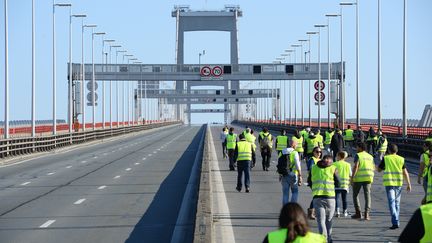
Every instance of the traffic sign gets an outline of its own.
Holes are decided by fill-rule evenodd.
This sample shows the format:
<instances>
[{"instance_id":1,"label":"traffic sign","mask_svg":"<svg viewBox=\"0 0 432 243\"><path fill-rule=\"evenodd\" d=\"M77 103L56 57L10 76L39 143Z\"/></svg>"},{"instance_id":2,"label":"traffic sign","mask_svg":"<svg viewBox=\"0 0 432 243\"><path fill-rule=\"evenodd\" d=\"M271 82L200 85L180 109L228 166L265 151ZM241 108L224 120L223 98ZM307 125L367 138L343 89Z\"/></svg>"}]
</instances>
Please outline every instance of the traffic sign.
<instances>
[{"instance_id":1,"label":"traffic sign","mask_svg":"<svg viewBox=\"0 0 432 243\"><path fill-rule=\"evenodd\" d=\"M200 71L200 75L203 76L207 77L211 75L212 73L212 71L210 67L209 66L205 66L203 67L202 67Z\"/></svg>"},{"instance_id":2,"label":"traffic sign","mask_svg":"<svg viewBox=\"0 0 432 243\"><path fill-rule=\"evenodd\" d=\"M317 103L319 99L320 98L321 98L321 100L319 101L323 102L325 100L325 96L324 92L320 92L321 93L321 97L320 96L319 98L319 96L319 92L317 92L316 92L314 96L316 102L317 100Z\"/></svg>"},{"instance_id":3,"label":"traffic sign","mask_svg":"<svg viewBox=\"0 0 432 243\"><path fill-rule=\"evenodd\" d=\"M316 81L314 84L315 91L316 89L318 91L320 87L319 86L319 81ZM325 86L325 84L322 80L321 82L321 91L324 90Z\"/></svg>"},{"instance_id":4,"label":"traffic sign","mask_svg":"<svg viewBox=\"0 0 432 243\"><path fill-rule=\"evenodd\" d=\"M223 71L221 67L220 66L217 66L213 67L212 71L212 75L216 77L218 77L222 75Z\"/></svg>"},{"instance_id":5,"label":"traffic sign","mask_svg":"<svg viewBox=\"0 0 432 243\"><path fill-rule=\"evenodd\" d=\"M91 91L93 86L93 82L88 82L87 84L87 88L90 92ZM99 83L95 82L95 86L94 90L97 90L98 88L98 84Z\"/></svg>"}]
</instances>

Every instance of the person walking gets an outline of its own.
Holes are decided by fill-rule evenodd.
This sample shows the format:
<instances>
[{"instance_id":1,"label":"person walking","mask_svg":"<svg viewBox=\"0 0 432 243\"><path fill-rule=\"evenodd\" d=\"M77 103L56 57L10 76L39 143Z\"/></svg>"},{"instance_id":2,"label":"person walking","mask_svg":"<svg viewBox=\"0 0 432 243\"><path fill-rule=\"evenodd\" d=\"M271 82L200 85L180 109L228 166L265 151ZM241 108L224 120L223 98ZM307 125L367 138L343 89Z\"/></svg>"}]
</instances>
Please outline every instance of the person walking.
<instances>
[{"instance_id":1,"label":"person walking","mask_svg":"<svg viewBox=\"0 0 432 243\"><path fill-rule=\"evenodd\" d=\"M255 145L256 137L254 135L254 130L252 129L250 129L250 132L245 135L246 141L247 141L252 144L254 151L256 151L256 143ZM251 163L251 168L254 168L255 166L255 161L253 161L252 165Z\"/></svg>"},{"instance_id":2,"label":"person walking","mask_svg":"<svg viewBox=\"0 0 432 243\"><path fill-rule=\"evenodd\" d=\"M307 167L308 173L309 175L312 167L313 166L315 165L321 160L322 156L322 152L321 148L317 146L318 147L313 148L313 156L309 158L309 159L307 162ZM313 200L311 200L310 205L308 209L308 218L312 220L316 219L315 216L315 210L313 206ZM312 185L308 184L309 187L312 187L310 186Z\"/></svg>"},{"instance_id":3,"label":"person walking","mask_svg":"<svg viewBox=\"0 0 432 243\"><path fill-rule=\"evenodd\" d=\"M390 154L385 155L378 167L378 172L384 171L383 180L383 185L385 186L391 218L392 226L389 228L393 230L399 228L399 223L400 203L403 181L404 178L407 183L407 191L410 192L411 190L411 185L409 175L407 170L405 166L405 161L403 157L397 155L398 149L397 144L390 144L388 148Z\"/></svg>"},{"instance_id":4,"label":"person walking","mask_svg":"<svg viewBox=\"0 0 432 243\"><path fill-rule=\"evenodd\" d=\"M251 162L255 161L255 152L252 145L248 142L246 140L244 135L240 133L239 138L241 140L236 143L234 157L237 164L237 169L238 173L237 178L237 183L236 190L240 192L242 189L242 178L244 173L244 178L245 192L248 193L250 192L250 177L249 173Z\"/></svg>"},{"instance_id":5,"label":"person walking","mask_svg":"<svg viewBox=\"0 0 432 243\"><path fill-rule=\"evenodd\" d=\"M340 187L340 182L338 177L337 168L333 164L332 156L326 154L316 165L312 166L308 179L308 184L310 184L312 189L313 199L313 204L316 214L316 218L319 232L327 238L327 242L332 242L332 221L335 211L335 188Z\"/></svg>"},{"instance_id":6,"label":"person walking","mask_svg":"<svg viewBox=\"0 0 432 243\"><path fill-rule=\"evenodd\" d=\"M432 157L432 142L425 142L423 145L423 152L420 157L420 163L418 175L418 179L417 180L419 185L423 184L423 187L425 195L422 201L422 204L424 204L426 199L428 182L428 169L430 165L430 161Z\"/></svg>"},{"instance_id":7,"label":"person walking","mask_svg":"<svg viewBox=\"0 0 432 243\"><path fill-rule=\"evenodd\" d=\"M383 158L387 150L388 145L388 141L387 140L386 135L383 134L381 130L378 130L378 137L377 144L376 149L377 147L377 153L376 157L377 161L381 161Z\"/></svg>"},{"instance_id":8,"label":"person walking","mask_svg":"<svg viewBox=\"0 0 432 243\"><path fill-rule=\"evenodd\" d=\"M283 129L281 130L281 134L276 137L276 140L275 145L277 154L279 155L279 154L282 150L287 148L288 146L288 136L286 135L286 131L287 130Z\"/></svg>"},{"instance_id":9,"label":"person walking","mask_svg":"<svg viewBox=\"0 0 432 243\"><path fill-rule=\"evenodd\" d=\"M303 155L304 151L303 144L304 140L302 136L300 134L298 130L296 129L294 132L294 134L291 139L292 142L293 140L297 144L295 149L298 153L301 162L302 159L303 161Z\"/></svg>"},{"instance_id":10,"label":"person walking","mask_svg":"<svg viewBox=\"0 0 432 243\"><path fill-rule=\"evenodd\" d=\"M430 131L427 137L426 136L425 142L431 142L432 144L432 131Z\"/></svg>"},{"instance_id":11,"label":"person walking","mask_svg":"<svg viewBox=\"0 0 432 243\"><path fill-rule=\"evenodd\" d=\"M290 196L289 197L290 189L292 195L291 202L298 202L298 188L302 183L302 179L300 159L298 153L295 149L297 145L295 141L290 141L290 147L282 150L279 154L277 167L277 171L279 174L279 180L282 186L282 206L289 202Z\"/></svg>"},{"instance_id":12,"label":"person walking","mask_svg":"<svg viewBox=\"0 0 432 243\"><path fill-rule=\"evenodd\" d=\"M354 134L355 139L354 142L356 143L361 142L365 142L365 134L362 129L360 125L356 130Z\"/></svg>"},{"instance_id":13,"label":"person walking","mask_svg":"<svg viewBox=\"0 0 432 243\"><path fill-rule=\"evenodd\" d=\"M221 132L220 135L220 139L222 144L222 148L223 158L225 159L227 156L226 138L226 137L228 134L228 129L225 128L227 127L224 127Z\"/></svg>"},{"instance_id":14,"label":"person walking","mask_svg":"<svg viewBox=\"0 0 432 243\"><path fill-rule=\"evenodd\" d=\"M376 145L378 138L373 127L370 127L368 132L368 136L366 141L367 143L367 152L373 154L373 156L376 152Z\"/></svg>"},{"instance_id":15,"label":"person walking","mask_svg":"<svg viewBox=\"0 0 432 243\"><path fill-rule=\"evenodd\" d=\"M340 185L339 187L335 189L336 193L336 217L340 217L342 214L344 217L348 217L347 204L347 195L349 191L349 187L352 173L351 166L348 162L344 161L347 157L347 153L343 151L337 153L337 161L332 164L337 168L340 181ZM342 213L341 215L340 209L339 198L341 198L342 206Z\"/></svg>"},{"instance_id":16,"label":"person walking","mask_svg":"<svg viewBox=\"0 0 432 243\"><path fill-rule=\"evenodd\" d=\"M324 150L324 139L320 132L320 129L317 129L315 133L316 139L318 140L318 144L322 150L323 148Z\"/></svg>"},{"instance_id":17,"label":"person walking","mask_svg":"<svg viewBox=\"0 0 432 243\"><path fill-rule=\"evenodd\" d=\"M337 153L342 152L344 148L344 141L342 135L340 134L340 130L337 128L335 131L334 135L332 137L330 147L333 152L333 159L336 160Z\"/></svg>"},{"instance_id":18,"label":"person walking","mask_svg":"<svg viewBox=\"0 0 432 243\"><path fill-rule=\"evenodd\" d=\"M348 156L353 156L354 138L354 131L352 130L350 125L348 125L346 130L345 130L343 134L344 134L343 138L345 143L348 154Z\"/></svg>"},{"instance_id":19,"label":"person walking","mask_svg":"<svg viewBox=\"0 0 432 243\"><path fill-rule=\"evenodd\" d=\"M258 141L260 145L260 148L262 160L262 166L264 171L268 171L270 166L270 162L272 150L273 142L272 136L269 132L267 128L263 128L263 130L260 134L258 138Z\"/></svg>"},{"instance_id":20,"label":"person walking","mask_svg":"<svg viewBox=\"0 0 432 243\"><path fill-rule=\"evenodd\" d=\"M404 243L421 242L432 242L432 230L430 230L432 227L432 203L420 206L420 208L416 210L403 231L399 237L398 242Z\"/></svg>"},{"instance_id":21,"label":"person walking","mask_svg":"<svg viewBox=\"0 0 432 243\"><path fill-rule=\"evenodd\" d=\"M325 150L327 154L331 154L331 149L330 147L332 138L334 134L334 133L333 129L329 128L327 129L329 130L325 131L324 149Z\"/></svg>"},{"instance_id":22,"label":"person walking","mask_svg":"<svg viewBox=\"0 0 432 243\"><path fill-rule=\"evenodd\" d=\"M316 147L320 147L321 149L321 146L319 142L319 138L317 138L313 132L310 132L308 137L305 139L306 159L309 160L313 155L313 149Z\"/></svg>"},{"instance_id":23,"label":"person walking","mask_svg":"<svg viewBox=\"0 0 432 243\"><path fill-rule=\"evenodd\" d=\"M235 161L234 156L235 148L237 140L237 134L234 133L234 129L235 128L231 127L225 141L227 149L229 161L229 167L230 171L234 171L235 169Z\"/></svg>"},{"instance_id":24,"label":"person walking","mask_svg":"<svg viewBox=\"0 0 432 243\"><path fill-rule=\"evenodd\" d=\"M364 220L370 220L371 200L371 186L373 182L375 166L373 156L366 152L366 143L357 143L357 153L354 158L354 165L352 175L353 194L353 198L355 210L355 214L350 217L356 219L361 219L360 202L358 196L361 188L363 188L364 193L365 197L365 205Z\"/></svg>"},{"instance_id":25,"label":"person walking","mask_svg":"<svg viewBox=\"0 0 432 243\"><path fill-rule=\"evenodd\" d=\"M281 210L279 217L279 229L268 233L262 243L283 243L287 242L306 243L325 243L326 241L325 236L315 233L311 232L306 216L303 210L299 204L291 202L284 205Z\"/></svg>"}]
</instances>

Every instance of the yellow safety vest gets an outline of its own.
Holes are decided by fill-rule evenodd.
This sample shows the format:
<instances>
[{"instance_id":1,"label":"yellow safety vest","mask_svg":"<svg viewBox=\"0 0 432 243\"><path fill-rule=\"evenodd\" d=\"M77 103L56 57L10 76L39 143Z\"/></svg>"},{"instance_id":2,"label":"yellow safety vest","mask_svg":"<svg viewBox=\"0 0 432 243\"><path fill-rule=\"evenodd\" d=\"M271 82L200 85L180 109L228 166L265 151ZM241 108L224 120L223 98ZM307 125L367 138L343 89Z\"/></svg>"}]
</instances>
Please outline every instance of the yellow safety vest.
<instances>
[{"instance_id":1,"label":"yellow safety vest","mask_svg":"<svg viewBox=\"0 0 432 243\"><path fill-rule=\"evenodd\" d=\"M313 139L312 139L308 137L306 140L307 150L307 154L308 154L312 153L313 149L314 148L318 146L319 146L319 141L316 137Z\"/></svg>"},{"instance_id":2,"label":"yellow safety vest","mask_svg":"<svg viewBox=\"0 0 432 243\"><path fill-rule=\"evenodd\" d=\"M369 135L368 136L367 141L377 141L378 140L378 136L376 135L372 137Z\"/></svg>"},{"instance_id":3,"label":"yellow safety vest","mask_svg":"<svg viewBox=\"0 0 432 243\"><path fill-rule=\"evenodd\" d=\"M265 133L264 132L260 132L260 136L262 141L265 137L268 137L269 143L269 147L272 148L273 144L272 140L272 136L269 132Z\"/></svg>"},{"instance_id":4,"label":"yellow safety vest","mask_svg":"<svg viewBox=\"0 0 432 243\"><path fill-rule=\"evenodd\" d=\"M318 161L322 160L319 158L317 158L313 156L311 158L313 159L314 163L314 165L316 165Z\"/></svg>"},{"instance_id":5,"label":"yellow safety vest","mask_svg":"<svg viewBox=\"0 0 432 243\"><path fill-rule=\"evenodd\" d=\"M312 179L312 190L313 196L326 196L333 197L335 196L334 175L336 168L336 167L332 165L325 168L321 168L316 165L313 165L311 171Z\"/></svg>"},{"instance_id":6,"label":"yellow safety vest","mask_svg":"<svg viewBox=\"0 0 432 243\"><path fill-rule=\"evenodd\" d=\"M303 129L304 130L300 131L300 135L305 139L308 138L309 135L307 131Z\"/></svg>"},{"instance_id":7,"label":"yellow safety vest","mask_svg":"<svg viewBox=\"0 0 432 243\"><path fill-rule=\"evenodd\" d=\"M247 142L251 143L255 151L256 148L256 146L255 142L256 138L253 134L247 133L245 137Z\"/></svg>"},{"instance_id":8,"label":"yellow safety vest","mask_svg":"<svg viewBox=\"0 0 432 243\"><path fill-rule=\"evenodd\" d=\"M364 151L357 154L360 160L358 161L359 165L358 170L356 174L353 178L354 183L355 182L370 182L372 183L373 181L375 166L373 159L373 157L368 153Z\"/></svg>"},{"instance_id":9,"label":"yellow safety vest","mask_svg":"<svg viewBox=\"0 0 432 243\"><path fill-rule=\"evenodd\" d=\"M341 160L333 163L333 165L337 168L340 181L340 187L337 189L345 189L345 190L349 189L350 177L351 165L343 160Z\"/></svg>"},{"instance_id":10,"label":"yellow safety vest","mask_svg":"<svg viewBox=\"0 0 432 243\"><path fill-rule=\"evenodd\" d=\"M428 181L427 185L426 200L427 203L432 203L432 167L429 166L428 171Z\"/></svg>"},{"instance_id":11,"label":"yellow safety vest","mask_svg":"<svg viewBox=\"0 0 432 243\"><path fill-rule=\"evenodd\" d=\"M236 140L237 138L237 134L228 134L226 138L227 142L228 143L226 145L227 149L235 149Z\"/></svg>"},{"instance_id":12,"label":"yellow safety vest","mask_svg":"<svg viewBox=\"0 0 432 243\"><path fill-rule=\"evenodd\" d=\"M287 148L287 144L288 138L287 136L279 135L279 137L278 135L276 139L277 141L277 145L276 150L284 150L282 149Z\"/></svg>"},{"instance_id":13,"label":"yellow safety vest","mask_svg":"<svg viewBox=\"0 0 432 243\"><path fill-rule=\"evenodd\" d=\"M326 145L330 145L331 143L332 136L334 135L334 131L333 130L330 134L327 130L325 133L325 139L324 144Z\"/></svg>"},{"instance_id":14,"label":"yellow safety vest","mask_svg":"<svg viewBox=\"0 0 432 243\"><path fill-rule=\"evenodd\" d=\"M319 146L322 150L324 148L323 143L323 136L319 134L317 134L316 137L317 140L318 138Z\"/></svg>"},{"instance_id":15,"label":"yellow safety vest","mask_svg":"<svg viewBox=\"0 0 432 243\"><path fill-rule=\"evenodd\" d=\"M428 168L430 163L429 150L425 151L422 155L423 157L423 161L425 165L422 175L422 177L426 176L427 172L428 172Z\"/></svg>"},{"instance_id":16,"label":"yellow safety vest","mask_svg":"<svg viewBox=\"0 0 432 243\"><path fill-rule=\"evenodd\" d=\"M429 142L427 141L432 142L432 137L429 137L425 139L425 142Z\"/></svg>"},{"instance_id":17,"label":"yellow safety vest","mask_svg":"<svg viewBox=\"0 0 432 243\"><path fill-rule=\"evenodd\" d=\"M302 153L304 152L303 145L303 137L298 138L294 136L292 137L292 141L298 142L297 143L295 150L298 152Z\"/></svg>"},{"instance_id":18,"label":"yellow safety vest","mask_svg":"<svg viewBox=\"0 0 432 243\"><path fill-rule=\"evenodd\" d=\"M423 237L424 238L420 239L420 243L428 243L432 242L432 203L430 203L420 207L420 209L423 221L424 231L425 232Z\"/></svg>"},{"instance_id":19,"label":"yellow safety vest","mask_svg":"<svg viewBox=\"0 0 432 243\"><path fill-rule=\"evenodd\" d=\"M354 131L351 129L346 129L345 131L344 140L347 141L354 141L354 137L353 135Z\"/></svg>"},{"instance_id":20,"label":"yellow safety vest","mask_svg":"<svg viewBox=\"0 0 432 243\"><path fill-rule=\"evenodd\" d=\"M386 186L402 186L403 184L403 172L404 158L398 155L395 154L385 155L384 158L385 168L383 178L383 185Z\"/></svg>"},{"instance_id":21,"label":"yellow safety vest","mask_svg":"<svg viewBox=\"0 0 432 243\"><path fill-rule=\"evenodd\" d=\"M385 139L383 143L379 149L377 150L380 152L385 153L387 150L388 142L386 138Z\"/></svg>"},{"instance_id":22,"label":"yellow safety vest","mask_svg":"<svg viewBox=\"0 0 432 243\"><path fill-rule=\"evenodd\" d=\"M298 170L297 172L295 157L297 153L298 156L298 152L296 151L292 151L290 154L290 158L289 156L290 162L290 170L296 174L298 174Z\"/></svg>"},{"instance_id":23,"label":"yellow safety vest","mask_svg":"<svg viewBox=\"0 0 432 243\"><path fill-rule=\"evenodd\" d=\"M239 141L238 143L237 141L237 146L238 152L237 161L251 161L252 159L252 146L249 142L245 141Z\"/></svg>"},{"instance_id":24,"label":"yellow safety vest","mask_svg":"<svg viewBox=\"0 0 432 243\"><path fill-rule=\"evenodd\" d=\"M297 236L293 243L312 243L310 242L317 243L323 243L327 242L325 237L322 235L315 233L308 231L305 236ZM268 233L268 242L271 243L285 243L286 238L287 234L287 228L283 228L278 230L274 231Z\"/></svg>"}]
</instances>

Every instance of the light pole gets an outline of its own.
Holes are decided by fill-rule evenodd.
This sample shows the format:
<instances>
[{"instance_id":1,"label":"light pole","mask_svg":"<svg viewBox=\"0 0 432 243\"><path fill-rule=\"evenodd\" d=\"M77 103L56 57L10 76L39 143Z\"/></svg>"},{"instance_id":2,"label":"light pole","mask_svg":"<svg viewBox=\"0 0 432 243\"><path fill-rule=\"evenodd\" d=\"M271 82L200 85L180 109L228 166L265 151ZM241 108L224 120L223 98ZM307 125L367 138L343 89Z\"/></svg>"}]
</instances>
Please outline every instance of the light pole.
<instances>
[{"instance_id":1,"label":"light pole","mask_svg":"<svg viewBox=\"0 0 432 243\"><path fill-rule=\"evenodd\" d=\"M122 87L122 102L123 118L123 128L125 125L125 120L126 118L125 113L126 109L125 105L126 101L125 102L126 97L125 92L125 85L123 80ZM123 54L123 56L122 60L124 64L124 59L126 56L127 60L128 68L129 70L129 57L131 57L134 55L130 54ZM129 125L129 120L128 123Z\"/></svg>"},{"instance_id":2,"label":"light pole","mask_svg":"<svg viewBox=\"0 0 432 243\"><path fill-rule=\"evenodd\" d=\"M136 91L137 99L137 108L139 108L139 110L138 114L135 115L135 120L137 120L141 117L138 115L142 114L141 103L141 90L139 86L139 80L137 83L137 93ZM137 62L133 62L133 64L142 64L142 62L136 61ZM134 91L133 94L135 95ZM139 121L138 121L138 125L139 123Z\"/></svg>"},{"instance_id":3,"label":"light pole","mask_svg":"<svg viewBox=\"0 0 432 243\"><path fill-rule=\"evenodd\" d=\"M297 88L296 86L297 82L298 81L294 80L294 112L295 126L297 126ZM296 53L297 47L302 47L302 45L300 44L294 44L290 46L294 48L294 63L296 63L297 62L296 57ZM302 56L301 54L300 56Z\"/></svg>"},{"instance_id":4,"label":"light pole","mask_svg":"<svg viewBox=\"0 0 432 243\"><path fill-rule=\"evenodd\" d=\"M199 52L199 65L201 65L201 56L205 55L205 50L201 51L203 52Z\"/></svg>"},{"instance_id":5,"label":"light pole","mask_svg":"<svg viewBox=\"0 0 432 243\"><path fill-rule=\"evenodd\" d=\"M106 114L105 107L105 81L102 81L102 126L104 130L105 128L105 112ZM106 68L107 60L105 57L105 64L104 61L104 56L108 54L104 52L105 43L111 43L116 41L112 39L110 39L104 40L102 36L102 70L104 70L103 66L104 67L105 65L105 71L107 71Z\"/></svg>"},{"instance_id":6,"label":"light pole","mask_svg":"<svg viewBox=\"0 0 432 243\"><path fill-rule=\"evenodd\" d=\"M5 96L5 101L4 122L4 138L7 139L9 138L9 79L8 58L8 0L4 0L4 9L5 29L5 36L4 34L5 42L4 40L5 46ZM55 111L54 109L54 113L55 115Z\"/></svg>"},{"instance_id":7,"label":"light pole","mask_svg":"<svg viewBox=\"0 0 432 243\"><path fill-rule=\"evenodd\" d=\"M381 108L381 22L380 15L381 7L380 0L377 1L378 7L378 53L378 98L377 96L378 100L378 129L382 129L382 125Z\"/></svg>"},{"instance_id":8,"label":"light pole","mask_svg":"<svg viewBox=\"0 0 432 243\"><path fill-rule=\"evenodd\" d=\"M309 52L308 61L309 67L308 72L310 72L311 56L311 35L314 35L319 33L314 31L313 32L309 32L305 33L308 35L308 54ZM308 122L310 127L312 123L311 112L311 104L312 100L311 93L311 89L312 83L311 85L311 80L309 80L309 122Z\"/></svg>"},{"instance_id":9,"label":"light pole","mask_svg":"<svg viewBox=\"0 0 432 243\"><path fill-rule=\"evenodd\" d=\"M304 81L302 81L301 84L301 123L303 127L304 125ZM299 39L301 40L297 40L301 43L301 62L303 65L303 71L305 71L305 57L303 60L303 43L309 41L305 39Z\"/></svg>"},{"instance_id":10,"label":"light pole","mask_svg":"<svg viewBox=\"0 0 432 243\"><path fill-rule=\"evenodd\" d=\"M96 83L95 80L95 75L94 56L94 36L97 35L105 35L105 33L103 32L92 32L92 122L93 130L97 129L96 128L95 118L96 114L96 106L95 95L96 97L95 88Z\"/></svg>"},{"instance_id":11,"label":"light pole","mask_svg":"<svg viewBox=\"0 0 432 243\"><path fill-rule=\"evenodd\" d=\"M53 135L56 135L56 124L57 126L56 117L56 40L55 35L56 37L55 26L55 8L58 7L70 7L70 9L72 5L67 3L61 3L57 4L56 5L55 0L53 0L53 26L52 24L53 32L53 82ZM5 1L5 5L7 8L7 4ZM4 16L7 17L7 15ZM68 108L69 110L69 105Z\"/></svg>"},{"instance_id":12,"label":"light pole","mask_svg":"<svg viewBox=\"0 0 432 243\"><path fill-rule=\"evenodd\" d=\"M314 25L317 29L318 27L318 77L319 75L318 82L318 128L321 128L321 88L321 68L320 49L320 38L321 28L327 27L327 25Z\"/></svg>"},{"instance_id":13,"label":"light pole","mask_svg":"<svg viewBox=\"0 0 432 243\"><path fill-rule=\"evenodd\" d=\"M342 7L345 6L356 6L356 126L359 127L360 125L360 97L359 76L359 27L358 0L355 1L357 2L344 2L340 3L341 9L341 26L342 26ZM345 103L343 106L343 107L345 111ZM341 27L341 31L342 31L342 27ZM345 98L344 101L345 102Z\"/></svg>"},{"instance_id":14,"label":"light pole","mask_svg":"<svg viewBox=\"0 0 432 243\"><path fill-rule=\"evenodd\" d=\"M31 120L32 118L31 125L31 136L35 138L35 122L35 96L36 92L35 91L36 86L36 81L35 70L36 72L35 65L35 15L35 5L34 0L32 0L32 91L31 112Z\"/></svg>"},{"instance_id":15,"label":"light pole","mask_svg":"<svg viewBox=\"0 0 432 243\"><path fill-rule=\"evenodd\" d=\"M117 128L119 127L120 119L119 112L120 114L120 102L119 85L119 81L117 81L116 84L116 97L117 107L116 111L117 115ZM128 51L124 50L116 50L116 61L115 63L117 66L118 62L118 53L125 53Z\"/></svg>"},{"instance_id":16,"label":"light pole","mask_svg":"<svg viewBox=\"0 0 432 243\"><path fill-rule=\"evenodd\" d=\"M131 81L127 81L127 89L128 99L127 97L128 103L128 126L130 126L131 116L131 109L132 111L131 106L132 101L131 98L131 94L130 85ZM129 61L135 61L139 59L136 58L132 58L128 59L128 67L129 65Z\"/></svg>"},{"instance_id":17,"label":"light pole","mask_svg":"<svg viewBox=\"0 0 432 243\"><path fill-rule=\"evenodd\" d=\"M112 128L112 97L113 99L112 92L112 82L110 79L109 83L110 81L110 106L109 104L110 108L110 128ZM109 52L109 61L108 61L110 65L112 63L111 58L111 54L112 48L119 48L122 46L120 45L110 45ZM111 67L110 70L111 72Z\"/></svg>"},{"instance_id":18,"label":"light pole","mask_svg":"<svg viewBox=\"0 0 432 243\"><path fill-rule=\"evenodd\" d=\"M328 42L327 40L328 46L327 45L328 53L328 78L327 93L328 111L328 128L332 127L331 126L331 113L330 109L331 105L330 91L331 75L330 55L330 18L333 17L339 17L339 15L337 14L327 14L325 15L327 18L327 36Z\"/></svg>"},{"instance_id":19,"label":"light pole","mask_svg":"<svg viewBox=\"0 0 432 243\"><path fill-rule=\"evenodd\" d=\"M407 136L407 93L406 88L407 74L407 68L406 64L407 58L406 56L407 52L407 29L406 31L407 25L407 0L404 0L404 4L403 25L403 108L402 106L403 115L402 119L403 137L406 138Z\"/></svg>"},{"instance_id":20,"label":"light pole","mask_svg":"<svg viewBox=\"0 0 432 243\"><path fill-rule=\"evenodd\" d=\"M292 97L291 86L291 82L289 82L289 124L292 125ZM284 51L289 54L290 58L290 63L291 61L291 53L296 51L292 49L288 49L284 50Z\"/></svg>"},{"instance_id":21,"label":"light pole","mask_svg":"<svg viewBox=\"0 0 432 243\"><path fill-rule=\"evenodd\" d=\"M84 82L85 84L85 76L84 57L84 32L85 28L94 28L98 26L93 24L88 25L84 25L82 20L82 37L81 42L82 40L81 46L82 44L81 57L81 76L82 80L81 85L81 97L82 117L82 131L85 131L85 124L86 118L85 120L86 108L84 92L85 88Z\"/></svg>"}]
</instances>

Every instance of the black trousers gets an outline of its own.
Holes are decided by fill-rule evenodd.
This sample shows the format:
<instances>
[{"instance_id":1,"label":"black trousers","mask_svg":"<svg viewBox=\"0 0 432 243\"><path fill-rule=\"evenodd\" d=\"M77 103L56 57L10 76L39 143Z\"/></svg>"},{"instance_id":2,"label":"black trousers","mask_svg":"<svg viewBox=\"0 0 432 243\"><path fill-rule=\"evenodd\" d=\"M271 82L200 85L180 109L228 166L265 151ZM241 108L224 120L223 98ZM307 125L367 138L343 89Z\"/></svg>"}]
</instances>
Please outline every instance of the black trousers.
<instances>
[{"instance_id":1,"label":"black trousers","mask_svg":"<svg viewBox=\"0 0 432 243\"><path fill-rule=\"evenodd\" d=\"M262 162L263 169L266 169L270 167L271 151L272 150L267 149L266 150L262 150L261 152Z\"/></svg>"}]
</instances>

